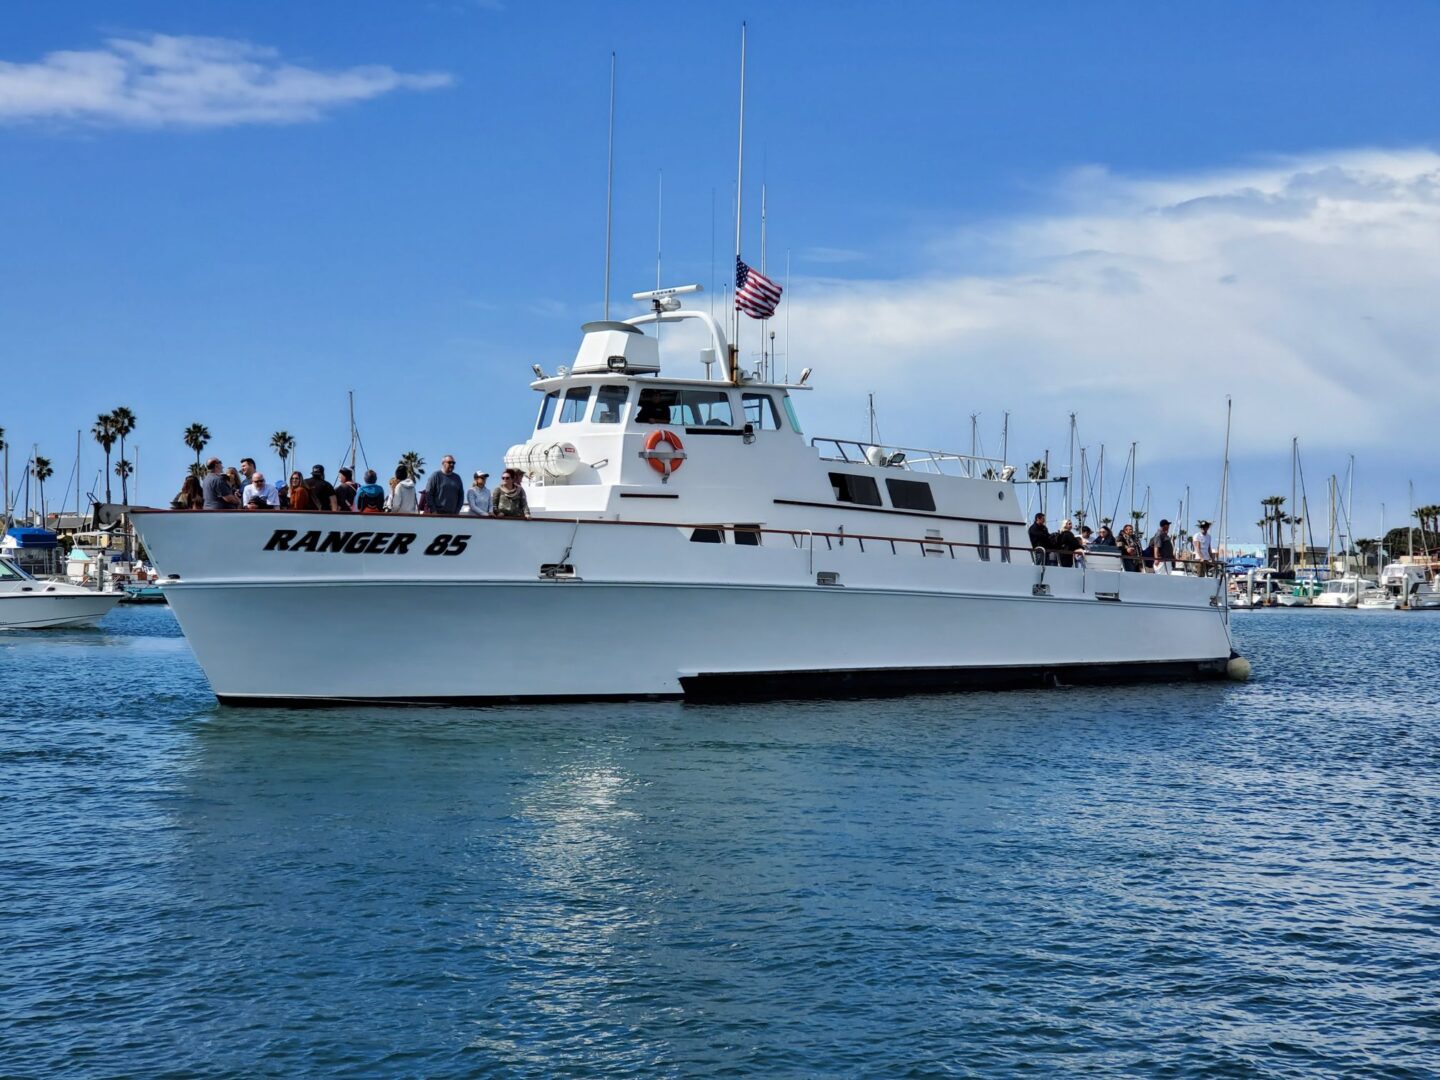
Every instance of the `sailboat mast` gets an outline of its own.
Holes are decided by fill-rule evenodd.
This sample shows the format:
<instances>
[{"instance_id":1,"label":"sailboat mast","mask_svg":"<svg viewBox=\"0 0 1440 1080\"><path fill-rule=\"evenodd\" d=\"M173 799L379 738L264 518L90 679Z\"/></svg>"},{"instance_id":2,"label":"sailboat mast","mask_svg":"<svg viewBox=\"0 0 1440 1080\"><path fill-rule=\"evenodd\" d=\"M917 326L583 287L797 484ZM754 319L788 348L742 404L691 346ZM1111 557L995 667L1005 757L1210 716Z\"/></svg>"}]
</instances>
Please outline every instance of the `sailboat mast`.
<instances>
[{"instance_id":1,"label":"sailboat mast","mask_svg":"<svg viewBox=\"0 0 1440 1080\"><path fill-rule=\"evenodd\" d=\"M1296 564L1296 526L1298 506L1296 500L1297 496L1296 489L1296 464L1298 456L1298 437L1292 437L1292 490L1290 502L1291 508L1291 555L1290 559L1292 571Z\"/></svg>"},{"instance_id":2,"label":"sailboat mast","mask_svg":"<svg viewBox=\"0 0 1440 1080\"><path fill-rule=\"evenodd\" d=\"M737 268L741 255L741 242L742 230L745 94L746 44L746 24L742 22L740 73L739 119L735 213L735 255ZM729 344L730 360L730 372L732 383L739 385L738 341L739 319L739 309L732 304L732 336Z\"/></svg>"}]
</instances>

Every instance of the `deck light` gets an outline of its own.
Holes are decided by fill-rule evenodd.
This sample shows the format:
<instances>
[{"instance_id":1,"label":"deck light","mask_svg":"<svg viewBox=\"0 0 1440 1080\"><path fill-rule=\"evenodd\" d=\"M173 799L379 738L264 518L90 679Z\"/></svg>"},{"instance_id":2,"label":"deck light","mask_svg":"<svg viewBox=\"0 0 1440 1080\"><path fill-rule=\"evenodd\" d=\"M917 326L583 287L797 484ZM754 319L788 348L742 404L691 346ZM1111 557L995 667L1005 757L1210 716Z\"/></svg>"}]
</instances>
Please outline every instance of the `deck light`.
<instances>
[{"instance_id":1,"label":"deck light","mask_svg":"<svg viewBox=\"0 0 1440 1080\"><path fill-rule=\"evenodd\" d=\"M548 378L539 364L537 363L532 364L532 368L537 378L542 379Z\"/></svg>"}]
</instances>

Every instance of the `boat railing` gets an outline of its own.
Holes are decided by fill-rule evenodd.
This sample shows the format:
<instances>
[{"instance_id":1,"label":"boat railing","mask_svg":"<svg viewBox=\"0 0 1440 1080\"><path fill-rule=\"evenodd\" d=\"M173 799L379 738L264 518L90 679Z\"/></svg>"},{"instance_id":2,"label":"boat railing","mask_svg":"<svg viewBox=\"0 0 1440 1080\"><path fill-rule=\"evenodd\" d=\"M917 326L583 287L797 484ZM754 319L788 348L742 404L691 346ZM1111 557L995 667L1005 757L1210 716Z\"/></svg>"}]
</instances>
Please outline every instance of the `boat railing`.
<instances>
[{"instance_id":1,"label":"boat railing","mask_svg":"<svg viewBox=\"0 0 1440 1080\"><path fill-rule=\"evenodd\" d=\"M1005 464L1002 460L930 449L915 448L829 437L813 437L810 444L817 449L822 460L843 462L849 464L899 468L935 474L1001 480Z\"/></svg>"}]
</instances>

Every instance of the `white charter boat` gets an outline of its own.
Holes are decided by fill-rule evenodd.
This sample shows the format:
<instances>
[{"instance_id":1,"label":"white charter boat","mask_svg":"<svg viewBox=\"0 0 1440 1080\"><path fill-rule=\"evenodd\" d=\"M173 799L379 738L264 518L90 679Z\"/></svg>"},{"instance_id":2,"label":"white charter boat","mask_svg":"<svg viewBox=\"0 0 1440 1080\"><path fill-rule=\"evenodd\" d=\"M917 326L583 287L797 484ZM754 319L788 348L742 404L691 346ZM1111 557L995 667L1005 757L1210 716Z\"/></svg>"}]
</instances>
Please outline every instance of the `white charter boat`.
<instances>
[{"instance_id":1,"label":"white charter boat","mask_svg":"<svg viewBox=\"0 0 1440 1080\"><path fill-rule=\"evenodd\" d=\"M0 558L0 630L38 629L92 624L105 616L123 598L120 592L100 592L67 582L37 579L8 558Z\"/></svg>"},{"instance_id":2,"label":"white charter boat","mask_svg":"<svg viewBox=\"0 0 1440 1080\"><path fill-rule=\"evenodd\" d=\"M542 398L532 436L505 459L525 473L532 518L279 512L133 511L135 525L161 574L163 590L217 696L225 703L418 702L639 698L736 699L1223 677L1233 656L1222 577L1128 573L1098 552L1075 567L1043 565L1033 559L1012 470L991 459L803 435L793 399L804 385L762 380L742 371L714 318L671 302L627 321L587 323L574 364L530 383ZM641 328L685 319L699 322L710 338L691 372L662 370L658 339Z\"/></svg>"}]
</instances>

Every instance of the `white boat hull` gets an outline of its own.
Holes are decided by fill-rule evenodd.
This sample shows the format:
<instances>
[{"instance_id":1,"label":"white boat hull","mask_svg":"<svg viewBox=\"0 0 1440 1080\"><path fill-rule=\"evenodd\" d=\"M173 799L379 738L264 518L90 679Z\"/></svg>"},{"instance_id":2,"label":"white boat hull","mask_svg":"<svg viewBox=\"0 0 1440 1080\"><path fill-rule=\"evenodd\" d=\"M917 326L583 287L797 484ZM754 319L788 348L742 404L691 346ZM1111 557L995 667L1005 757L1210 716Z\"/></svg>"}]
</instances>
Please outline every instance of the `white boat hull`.
<instances>
[{"instance_id":1,"label":"white boat hull","mask_svg":"<svg viewBox=\"0 0 1440 1080\"><path fill-rule=\"evenodd\" d=\"M688 527L563 520L534 521L365 515L137 513L137 526L167 582L163 589L217 696L227 702L385 701L424 702L655 697L730 698L887 692L904 689L1222 676L1232 651L1218 580L988 562L883 543L768 532L761 547L691 543ZM280 550L312 530L367 534L343 542L356 552ZM541 577L542 565L573 566L575 576ZM413 537L399 553L377 531ZM816 584L818 574L835 575L836 584ZM444 556L463 537L463 551Z\"/></svg>"},{"instance_id":2,"label":"white boat hull","mask_svg":"<svg viewBox=\"0 0 1440 1080\"><path fill-rule=\"evenodd\" d=\"M27 593L0 593L0 630L35 629L89 625L97 622L116 606L121 598L119 593L100 593L65 585L66 591Z\"/></svg>"}]
</instances>

